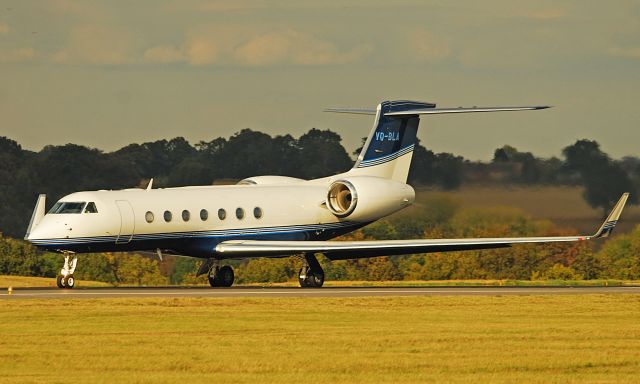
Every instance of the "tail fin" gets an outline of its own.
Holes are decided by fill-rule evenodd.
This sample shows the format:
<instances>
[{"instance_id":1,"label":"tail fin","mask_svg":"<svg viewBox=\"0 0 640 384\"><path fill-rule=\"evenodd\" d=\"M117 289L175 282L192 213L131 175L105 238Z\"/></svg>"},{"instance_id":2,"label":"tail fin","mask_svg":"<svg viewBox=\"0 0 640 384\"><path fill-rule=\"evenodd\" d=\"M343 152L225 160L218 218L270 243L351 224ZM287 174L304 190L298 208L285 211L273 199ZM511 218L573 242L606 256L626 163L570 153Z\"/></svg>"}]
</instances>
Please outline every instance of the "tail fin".
<instances>
[{"instance_id":1,"label":"tail fin","mask_svg":"<svg viewBox=\"0 0 640 384\"><path fill-rule=\"evenodd\" d=\"M375 115L374 127L366 141L350 174L382 177L406 183L416 141L416 137L421 115L425 114L512 111L541 109L548 108L547 106L524 107L495 107L449 108L437 109L435 104L425 102L401 100L395 101L385 101L378 105L377 110L367 109L347 109L335 108L327 109L328 112Z\"/></svg>"},{"instance_id":2,"label":"tail fin","mask_svg":"<svg viewBox=\"0 0 640 384\"><path fill-rule=\"evenodd\" d=\"M378 105L376 112L374 127L366 141L351 173L382 177L406 183L415 144L418 127L420 119L418 115L410 115L388 116L388 113L414 110L435 108L435 104L413 101L385 101Z\"/></svg>"}]
</instances>

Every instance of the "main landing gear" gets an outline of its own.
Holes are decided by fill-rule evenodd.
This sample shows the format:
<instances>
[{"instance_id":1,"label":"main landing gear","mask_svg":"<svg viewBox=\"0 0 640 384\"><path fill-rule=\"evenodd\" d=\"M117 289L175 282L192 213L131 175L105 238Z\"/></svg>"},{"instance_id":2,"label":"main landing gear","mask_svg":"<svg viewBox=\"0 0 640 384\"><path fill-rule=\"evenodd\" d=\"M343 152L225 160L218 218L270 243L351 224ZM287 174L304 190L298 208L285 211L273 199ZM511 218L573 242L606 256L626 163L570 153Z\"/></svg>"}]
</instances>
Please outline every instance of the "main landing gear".
<instances>
[{"instance_id":1,"label":"main landing gear","mask_svg":"<svg viewBox=\"0 0 640 384\"><path fill-rule=\"evenodd\" d=\"M324 272L316 258L313 253L308 253L304 255L304 262L302 267L299 272L299 283L301 287L305 288L319 288L323 286L324 280Z\"/></svg>"},{"instance_id":2,"label":"main landing gear","mask_svg":"<svg viewBox=\"0 0 640 384\"><path fill-rule=\"evenodd\" d=\"M75 279L73 275L77 265L77 256L73 255L71 260L71 254L65 253L64 257L65 257L64 265L61 270L60 275L57 276L56 281L58 288L62 288L71 289L75 287Z\"/></svg>"},{"instance_id":3,"label":"main landing gear","mask_svg":"<svg viewBox=\"0 0 640 384\"><path fill-rule=\"evenodd\" d=\"M208 279L211 287L231 287L234 281L234 273L232 267L227 265L220 267L215 265L210 269Z\"/></svg>"}]
</instances>

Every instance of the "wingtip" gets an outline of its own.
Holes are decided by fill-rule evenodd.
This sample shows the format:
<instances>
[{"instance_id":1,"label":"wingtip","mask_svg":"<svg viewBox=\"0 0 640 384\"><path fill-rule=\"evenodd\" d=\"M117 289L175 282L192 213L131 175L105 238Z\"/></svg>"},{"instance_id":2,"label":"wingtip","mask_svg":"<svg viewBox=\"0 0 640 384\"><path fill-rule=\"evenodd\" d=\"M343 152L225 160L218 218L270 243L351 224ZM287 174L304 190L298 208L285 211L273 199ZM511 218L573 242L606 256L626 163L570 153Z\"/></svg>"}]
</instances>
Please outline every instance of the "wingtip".
<instances>
[{"instance_id":1,"label":"wingtip","mask_svg":"<svg viewBox=\"0 0 640 384\"><path fill-rule=\"evenodd\" d=\"M616 203L604 222L597 232L592 236L595 238L601 238L608 237L615 227L618 221L625 206L627 200L629 196L629 192L624 192L621 196L617 203Z\"/></svg>"}]
</instances>

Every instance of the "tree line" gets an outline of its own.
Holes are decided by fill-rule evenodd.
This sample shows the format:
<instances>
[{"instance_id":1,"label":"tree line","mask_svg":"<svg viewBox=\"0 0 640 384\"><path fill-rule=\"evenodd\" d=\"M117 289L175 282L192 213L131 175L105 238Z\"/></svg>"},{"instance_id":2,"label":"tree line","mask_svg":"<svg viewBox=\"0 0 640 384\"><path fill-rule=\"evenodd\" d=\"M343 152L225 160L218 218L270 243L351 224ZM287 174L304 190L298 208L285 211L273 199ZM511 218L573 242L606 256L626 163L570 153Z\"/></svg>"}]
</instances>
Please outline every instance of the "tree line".
<instances>
[{"instance_id":1,"label":"tree line","mask_svg":"<svg viewBox=\"0 0 640 384\"><path fill-rule=\"evenodd\" d=\"M201 141L193 145L182 137L139 144L131 144L112 152L104 152L97 149L73 144L47 146L37 152L23 149L17 142L5 137L0 138L0 232L13 237L23 237L38 193L47 193L49 206L64 195L81 190L116 189L145 186L149 179L154 178L154 186L161 187L192 185L208 185L226 180L237 180L256 175L282 175L308 179L326 176L348 170L353 163L338 134L329 130L312 129L297 138L287 135L273 137L267 134L249 129L245 129L226 139L221 137L208 141ZM434 186L445 189L455 189L466 183L584 185L586 202L607 212L622 192L632 192L630 203L637 202L635 191L640 183L640 159L635 157L614 160L601 150L597 141L580 140L564 148L561 158L539 158L528 152L521 152L510 146L497 148L491 162L472 162L451 153L435 153L417 142L409 175L409 184Z\"/></svg>"}]
</instances>

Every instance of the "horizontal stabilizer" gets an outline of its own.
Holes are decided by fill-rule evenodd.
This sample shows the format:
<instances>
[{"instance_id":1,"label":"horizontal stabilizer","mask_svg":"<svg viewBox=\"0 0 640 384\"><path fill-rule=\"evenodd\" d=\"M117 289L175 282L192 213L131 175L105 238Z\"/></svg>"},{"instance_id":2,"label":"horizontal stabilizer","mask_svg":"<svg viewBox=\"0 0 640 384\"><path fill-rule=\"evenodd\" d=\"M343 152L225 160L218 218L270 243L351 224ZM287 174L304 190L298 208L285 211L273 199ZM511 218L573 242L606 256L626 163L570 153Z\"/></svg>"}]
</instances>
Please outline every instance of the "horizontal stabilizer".
<instances>
[{"instance_id":1,"label":"horizontal stabilizer","mask_svg":"<svg viewBox=\"0 0 640 384\"><path fill-rule=\"evenodd\" d=\"M467 113L484 112L516 111L529 110L537 110L550 108L550 106L519 106L517 107L473 107L467 108L463 107L451 108L436 108L420 109L401 111L391 112L385 113L385 116L403 116L412 115L435 114Z\"/></svg>"},{"instance_id":2,"label":"horizontal stabilizer","mask_svg":"<svg viewBox=\"0 0 640 384\"><path fill-rule=\"evenodd\" d=\"M593 236L531 237L495 238L430 239L370 241L272 241L250 240L234 240L221 242L216 247L216 252L235 257L255 257L291 255L306 253L322 253L332 260L363 258L379 256L472 250L510 247L516 244L534 244L582 241L609 236L619 218L629 194L625 192L614 207L602 226Z\"/></svg>"},{"instance_id":3,"label":"horizontal stabilizer","mask_svg":"<svg viewBox=\"0 0 640 384\"><path fill-rule=\"evenodd\" d=\"M372 115L376 115L376 109L369 109L347 108L328 108L323 111L325 112L342 113L353 114Z\"/></svg>"}]
</instances>

